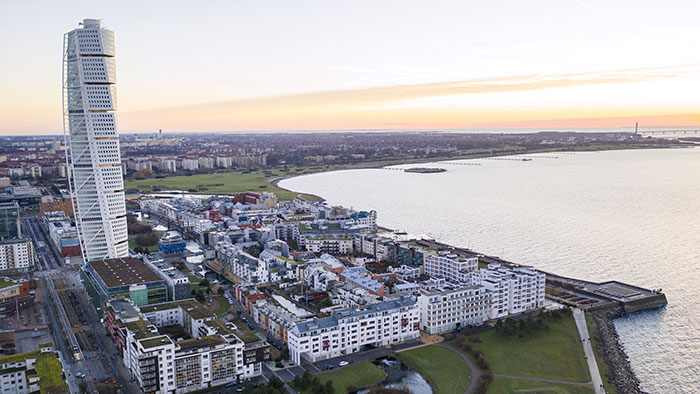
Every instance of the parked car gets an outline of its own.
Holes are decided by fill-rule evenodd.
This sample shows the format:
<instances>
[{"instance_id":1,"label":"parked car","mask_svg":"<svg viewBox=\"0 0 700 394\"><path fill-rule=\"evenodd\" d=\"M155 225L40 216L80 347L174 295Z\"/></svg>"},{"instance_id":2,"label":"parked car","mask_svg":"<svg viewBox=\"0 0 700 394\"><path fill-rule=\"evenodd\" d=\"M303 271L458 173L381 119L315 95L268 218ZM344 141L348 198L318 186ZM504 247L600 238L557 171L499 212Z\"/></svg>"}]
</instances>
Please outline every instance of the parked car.
<instances>
[{"instance_id":1,"label":"parked car","mask_svg":"<svg viewBox=\"0 0 700 394\"><path fill-rule=\"evenodd\" d=\"M344 360L343 360L341 361L340 361L338 365L340 366L338 367L343 367L349 365L349 362Z\"/></svg>"},{"instance_id":2,"label":"parked car","mask_svg":"<svg viewBox=\"0 0 700 394\"><path fill-rule=\"evenodd\" d=\"M330 364L326 366L327 371L328 370L332 370L334 367L334 366Z\"/></svg>"}]
</instances>

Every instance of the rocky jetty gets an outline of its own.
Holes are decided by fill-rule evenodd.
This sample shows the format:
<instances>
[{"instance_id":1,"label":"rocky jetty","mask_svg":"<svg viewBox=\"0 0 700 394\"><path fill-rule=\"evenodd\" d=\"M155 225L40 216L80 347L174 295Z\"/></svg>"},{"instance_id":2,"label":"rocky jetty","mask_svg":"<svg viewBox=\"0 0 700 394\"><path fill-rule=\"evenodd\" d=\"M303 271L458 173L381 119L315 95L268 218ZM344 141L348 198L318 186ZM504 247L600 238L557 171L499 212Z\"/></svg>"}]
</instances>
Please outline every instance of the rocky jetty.
<instances>
[{"instance_id":1,"label":"rocky jetty","mask_svg":"<svg viewBox=\"0 0 700 394\"><path fill-rule=\"evenodd\" d=\"M616 306L590 312L595 330L598 343L604 352L604 357L605 361L608 366L608 378L616 387L617 392L623 394L636 394L645 393L641 390L639 381L632 369L627 356L621 343L613 322L614 319L624 316L626 311L620 306Z\"/></svg>"}]
</instances>

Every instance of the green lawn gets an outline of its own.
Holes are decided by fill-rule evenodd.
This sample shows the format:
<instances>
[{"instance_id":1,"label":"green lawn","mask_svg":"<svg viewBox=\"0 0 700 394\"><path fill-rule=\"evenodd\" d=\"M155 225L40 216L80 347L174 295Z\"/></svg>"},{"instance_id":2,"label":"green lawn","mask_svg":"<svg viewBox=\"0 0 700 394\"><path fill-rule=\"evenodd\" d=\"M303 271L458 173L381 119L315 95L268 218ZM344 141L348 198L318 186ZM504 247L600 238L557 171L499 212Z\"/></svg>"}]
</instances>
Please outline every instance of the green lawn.
<instances>
[{"instance_id":1,"label":"green lawn","mask_svg":"<svg viewBox=\"0 0 700 394\"><path fill-rule=\"evenodd\" d=\"M463 393L469 385L471 380L471 371L466 363L456 352L437 346L428 346L397 353L397 358L418 372L426 379L433 389L434 394L444 394Z\"/></svg>"},{"instance_id":2,"label":"green lawn","mask_svg":"<svg viewBox=\"0 0 700 394\"><path fill-rule=\"evenodd\" d=\"M592 387L583 387L571 385L559 384L550 383L498 377L495 376L488 389L487 393L492 394L509 394L513 393L524 394L589 394L594 392Z\"/></svg>"},{"instance_id":3,"label":"green lawn","mask_svg":"<svg viewBox=\"0 0 700 394\"><path fill-rule=\"evenodd\" d=\"M472 343L472 346L479 348L488 362L493 373L518 376L549 378L577 382L589 382L590 378L584 356L583 351L573 317L569 314L559 321L546 321L550 331L541 330L521 339L518 335L506 336L496 333L495 329L478 334L481 342Z\"/></svg>"},{"instance_id":4,"label":"green lawn","mask_svg":"<svg viewBox=\"0 0 700 394\"><path fill-rule=\"evenodd\" d=\"M587 327L591 341L600 375L601 375L606 392L612 394L616 393L615 385L610 382L608 376L608 367L602 355L603 353L603 349L599 347L596 339L595 330L590 317L588 314L585 314Z\"/></svg>"},{"instance_id":5,"label":"green lawn","mask_svg":"<svg viewBox=\"0 0 700 394\"><path fill-rule=\"evenodd\" d=\"M351 363L350 365L327 372L323 372L318 375L321 384L325 385L327 381L332 380L336 394L345 394L348 388L352 386L358 388L378 382L384 379L385 374L381 368L373 364L369 360L356 363Z\"/></svg>"},{"instance_id":6,"label":"green lawn","mask_svg":"<svg viewBox=\"0 0 700 394\"><path fill-rule=\"evenodd\" d=\"M62 376L63 372L60 361L58 361L53 352L50 352L39 355L35 364L37 372L41 377L39 384L41 393L46 393L50 394L59 393L64 393L69 391L68 387Z\"/></svg>"},{"instance_id":7,"label":"green lawn","mask_svg":"<svg viewBox=\"0 0 700 394\"><path fill-rule=\"evenodd\" d=\"M299 194L282 189L269 182L273 179L288 175L306 173L294 171L286 172L274 170L267 173L260 171L254 171L249 173L233 172L187 176L175 176L163 178L153 178L138 180L126 180L126 189L137 189L141 192L151 192L155 186L163 191L170 190L177 190L186 191L195 190L194 193L211 194L232 194L249 191L258 192L273 192L281 200L291 200ZM315 197L304 195L309 199Z\"/></svg>"},{"instance_id":8,"label":"green lawn","mask_svg":"<svg viewBox=\"0 0 700 394\"><path fill-rule=\"evenodd\" d=\"M218 303L218 307L213 312L217 315L222 315L227 312L230 308L230 304L229 303L224 296L215 296L214 298Z\"/></svg>"}]
</instances>

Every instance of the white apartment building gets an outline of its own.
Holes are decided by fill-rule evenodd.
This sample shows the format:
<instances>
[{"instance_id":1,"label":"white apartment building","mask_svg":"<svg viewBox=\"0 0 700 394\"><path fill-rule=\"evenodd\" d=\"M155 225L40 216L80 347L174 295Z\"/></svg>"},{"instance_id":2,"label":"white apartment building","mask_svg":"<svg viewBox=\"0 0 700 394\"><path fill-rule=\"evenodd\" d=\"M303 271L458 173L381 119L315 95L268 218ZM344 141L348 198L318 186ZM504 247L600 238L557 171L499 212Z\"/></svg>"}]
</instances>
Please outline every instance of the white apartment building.
<instances>
[{"instance_id":1,"label":"white apartment building","mask_svg":"<svg viewBox=\"0 0 700 394\"><path fill-rule=\"evenodd\" d=\"M192 159L186 158L182 160L182 166L183 170L195 170L199 168L199 161L196 159Z\"/></svg>"},{"instance_id":2,"label":"white apartment building","mask_svg":"<svg viewBox=\"0 0 700 394\"><path fill-rule=\"evenodd\" d=\"M268 267L268 263L249 254L244 251L238 246L233 244L228 241L220 241L215 245L216 259L224 269L245 281L252 284L260 284L270 282L270 273Z\"/></svg>"},{"instance_id":3,"label":"white apartment building","mask_svg":"<svg viewBox=\"0 0 700 394\"><path fill-rule=\"evenodd\" d=\"M420 312L420 328L428 334L436 334L471 325L479 325L488 319L490 294L483 286L467 286L463 287L446 287L438 291L424 292L418 296L417 301Z\"/></svg>"},{"instance_id":4,"label":"white apartment building","mask_svg":"<svg viewBox=\"0 0 700 394\"><path fill-rule=\"evenodd\" d=\"M315 253L324 253L339 254L343 255L352 253L353 249L353 243L351 239L347 238L327 238L323 239L319 238L307 238L305 245L306 250Z\"/></svg>"},{"instance_id":5,"label":"white apartment building","mask_svg":"<svg viewBox=\"0 0 700 394\"><path fill-rule=\"evenodd\" d=\"M171 158L166 158L164 159L160 159L162 160L158 163L158 167L161 171L166 172L177 172L177 162L175 159Z\"/></svg>"},{"instance_id":6,"label":"white apartment building","mask_svg":"<svg viewBox=\"0 0 700 394\"><path fill-rule=\"evenodd\" d=\"M358 352L371 347L380 347L416 338L419 336L419 324L420 313L414 298L400 298L398 299L373 304L364 309L345 309L336 311L329 317L320 319L316 318L296 324L288 333L288 345L290 357L295 363L300 364L302 357L314 362Z\"/></svg>"},{"instance_id":7,"label":"white apartment building","mask_svg":"<svg viewBox=\"0 0 700 394\"><path fill-rule=\"evenodd\" d=\"M231 167L233 166L233 162L231 157L220 156L216 156L216 167L227 168Z\"/></svg>"},{"instance_id":8,"label":"white apartment building","mask_svg":"<svg viewBox=\"0 0 700 394\"><path fill-rule=\"evenodd\" d=\"M151 305L138 308L128 301L116 300L108 303L105 308L107 328L121 349L124 363L143 392L163 394L184 393L222 385L241 379L260 375L262 371L261 362L269 358L269 346L263 342L246 344L236 336L231 325L225 324L200 303L190 300ZM168 326L180 326L192 338L176 340L165 334L160 334L159 329Z\"/></svg>"},{"instance_id":9,"label":"white apartment building","mask_svg":"<svg viewBox=\"0 0 700 394\"><path fill-rule=\"evenodd\" d=\"M4 274L9 273L28 272L32 270L34 266L35 258L34 245L30 240L21 238L19 239L10 239L0 241L0 273Z\"/></svg>"},{"instance_id":10,"label":"white apartment building","mask_svg":"<svg viewBox=\"0 0 700 394\"><path fill-rule=\"evenodd\" d=\"M424 261L424 273L431 277L441 277L451 282L468 284L471 283L471 272L477 270L478 264L478 258L474 257L464 258L448 251L442 251L437 254L433 254L426 257Z\"/></svg>"},{"instance_id":11,"label":"white apartment building","mask_svg":"<svg viewBox=\"0 0 700 394\"><path fill-rule=\"evenodd\" d=\"M210 169L214 168L214 159L210 157L199 157L198 160L198 164L200 168L205 168Z\"/></svg>"},{"instance_id":12,"label":"white apartment building","mask_svg":"<svg viewBox=\"0 0 700 394\"><path fill-rule=\"evenodd\" d=\"M472 284L485 287L491 294L489 313L489 319L495 319L523 312L544 306L545 296L545 287L546 275L530 267L509 268L498 264L490 264L486 267L472 273Z\"/></svg>"},{"instance_id":13,"label":"white apartment building","mask_svg":"<svg viewBox=\"0 0 700 394\"><path fill-rule=\"evenodd\" d=\"M37 362L48 364L53 368L62 368L61 363L50 345L39 345L39 350L16 354L0 357L0 393L23 394L40 393L40 382L43 377L37 372L36 366Z\"/></svg>"},{"instance_id":14,"label":"white apartment building","mask_svg":"<svg viewBox=\"0 0 700 394\"><path fill-rule=\"evenodd\" d=\"M127 229L123 179L115 112L116 81L114 35L112 31L102 28L100 19L84 19L81 27L64 34L63 85L64 135L67 148L66 157L71 176L69 184L73 199L74 209L83 255L86 261L128 256Z\"/></svg>"}]
</instances>

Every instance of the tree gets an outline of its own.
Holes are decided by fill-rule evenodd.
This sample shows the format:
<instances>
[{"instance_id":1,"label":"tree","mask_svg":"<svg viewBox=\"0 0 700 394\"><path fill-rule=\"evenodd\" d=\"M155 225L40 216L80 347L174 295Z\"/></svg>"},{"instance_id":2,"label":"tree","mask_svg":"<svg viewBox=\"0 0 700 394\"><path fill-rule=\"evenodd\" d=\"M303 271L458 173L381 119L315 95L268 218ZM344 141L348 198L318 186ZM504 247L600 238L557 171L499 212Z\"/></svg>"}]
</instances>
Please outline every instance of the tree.
<instances>
[{"instance_id":1,"label":"tree","mask_svg":"<svg viewBox=\"0 0 700 394\"><path fill-rule=\"evenodd\" d=\"M135 241L137 245L146 246L153 246L157 244L159 240L159 238L158 234L154 232L149 232L151 233L143 233L138 235L135 239Z\"/></svg>"},{"instance_id":2,"label":"tree","mask_svg":"<svg viewBox=\"0 0 700 394\"><path fill-rule=\"evenodd\" d=\"M325 385L326 393L331 394L333 394L335 391L333 386L333 382L330 380L328 380Z\"/></svg>"},{"instance_id":3,"label":"tree","mask_svg":"<svg viewBox=\"0 0 700 394\"><path fill-rule=\"evenodd\" d=\"M209 287L210 285L210 284L209 280L205 278L199 284L200 287Z\"/></svg>"},{"instance_id":4,"label":"tree","mask_svg":"<svg viewBox=\"0 0 700 394\"><path fill-rule=\"evenodd\" d=\"M217 290L217 294L220 296L223 296L225 292L224 288L223 287L219 287Z\"/></svg>"}]
</instances>

